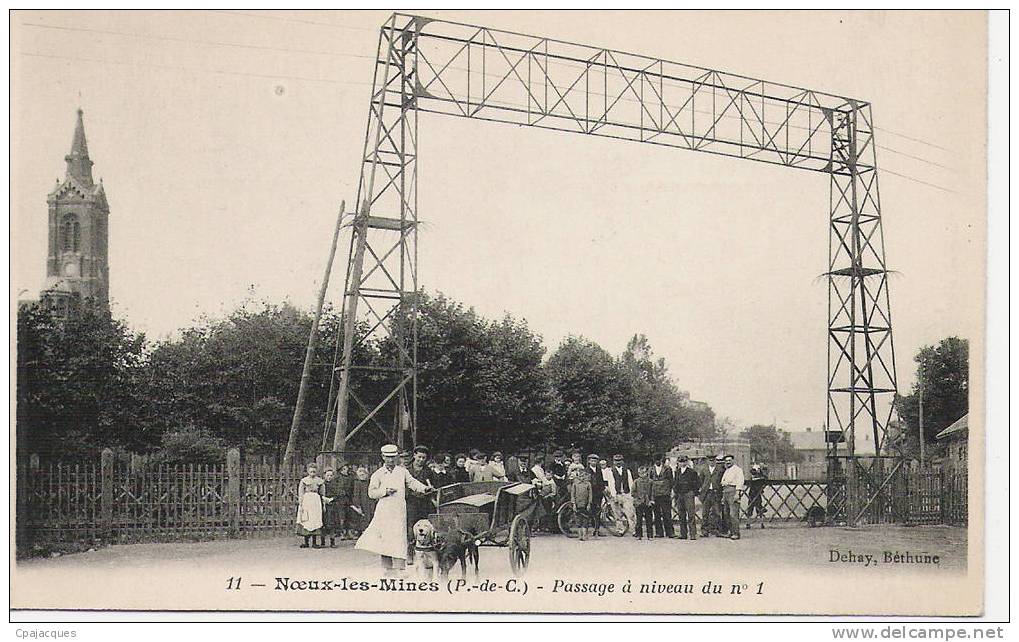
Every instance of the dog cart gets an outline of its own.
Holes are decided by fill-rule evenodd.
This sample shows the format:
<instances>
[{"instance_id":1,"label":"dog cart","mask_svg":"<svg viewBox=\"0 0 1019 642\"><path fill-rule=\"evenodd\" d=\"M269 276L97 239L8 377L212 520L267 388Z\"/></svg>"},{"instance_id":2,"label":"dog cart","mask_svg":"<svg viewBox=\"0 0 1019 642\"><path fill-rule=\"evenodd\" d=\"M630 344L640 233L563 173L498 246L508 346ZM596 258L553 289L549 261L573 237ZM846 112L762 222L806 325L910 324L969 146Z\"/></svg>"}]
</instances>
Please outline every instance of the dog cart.
<instances>
[{"instance_id":1,"label":"dog cart","mask_svg":"<svg viewBox=\"0 0 1019 642\"><path fill-rule=\"evenodd\" d=\"M529 564L531 549L531 526L533 515L539 504L539 490L534 485L525 483L492 481L458 483L445 486L437 490L437 512L428 517L438 534L448 534L459 530L470 535L478 546L508 547L511 571L519 575L526 571Z\"/></svg>"}]
</instances>

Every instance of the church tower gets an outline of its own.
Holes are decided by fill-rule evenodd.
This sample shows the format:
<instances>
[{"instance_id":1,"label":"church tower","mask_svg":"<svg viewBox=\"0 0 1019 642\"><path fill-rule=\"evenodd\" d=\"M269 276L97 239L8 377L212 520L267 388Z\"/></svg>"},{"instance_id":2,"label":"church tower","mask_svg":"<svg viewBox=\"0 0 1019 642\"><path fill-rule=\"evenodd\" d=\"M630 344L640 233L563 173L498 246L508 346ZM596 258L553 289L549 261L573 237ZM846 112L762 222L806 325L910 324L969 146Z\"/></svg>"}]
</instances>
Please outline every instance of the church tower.
<instances>
[{"instance_id":1,"label":"church tower","mask_svg":"<svg viewBox=\"0 0 1019 642\"><path fill-rule=\"evenodd\" d=\"M79 108L70 152L65 158L66 165L65 178L58 180L55 188L47 197L49 216L49 234L46 282L41 297L65 313L90 299L93 304L108 310L109 300L108 227L109 208L102 182L94 183L92 173L93 164L89 157L83 121L83 111Z\"/></svg>"}]
</instances>

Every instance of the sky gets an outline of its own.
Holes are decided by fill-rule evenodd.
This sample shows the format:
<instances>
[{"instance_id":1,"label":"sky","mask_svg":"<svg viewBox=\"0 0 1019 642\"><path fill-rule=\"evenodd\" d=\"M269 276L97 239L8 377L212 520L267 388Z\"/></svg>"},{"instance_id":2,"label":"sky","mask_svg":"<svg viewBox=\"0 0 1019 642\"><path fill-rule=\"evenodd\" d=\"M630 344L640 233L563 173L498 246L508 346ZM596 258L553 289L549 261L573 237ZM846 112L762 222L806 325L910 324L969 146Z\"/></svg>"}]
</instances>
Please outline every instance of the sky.
<instances>
[{"instance_id":1,"label":"sky","mask_svg":"<svg viewBox=\"0 0 1019 642\"><path fill-rule=\"evenodd\" d=\"M44 279L47 225L46 195L63 175L78 106L82 107L95 178L103 178L110 206L110 292L115 314L152 338L167 337L205 316L223 316L248 299L286 300L308 309L314 305L339 203L355 196L378 30L388 12L18 12L12 18L12 297L36 295ZM584 335L618 355L634 333L645 333L680 388L742 425L776 422L790 431L821 424L825 409L827 258L828 177L821 174L634 143L423 114L419 147L420 273L423 288L443 292L493 319L507 313L526 319L551 351L567 335ZM985 17L977 13L648 13L434 12L433 16L649 55L869 100L873 103L885 234L900 392L913 385L912 357L919 348L953 334L981 342L984 324L984 168ZM332 283L341 282L346 257L341 249ZM330 287L330 300L339 305L340 287Z\"/></svg>"}]
</instances>

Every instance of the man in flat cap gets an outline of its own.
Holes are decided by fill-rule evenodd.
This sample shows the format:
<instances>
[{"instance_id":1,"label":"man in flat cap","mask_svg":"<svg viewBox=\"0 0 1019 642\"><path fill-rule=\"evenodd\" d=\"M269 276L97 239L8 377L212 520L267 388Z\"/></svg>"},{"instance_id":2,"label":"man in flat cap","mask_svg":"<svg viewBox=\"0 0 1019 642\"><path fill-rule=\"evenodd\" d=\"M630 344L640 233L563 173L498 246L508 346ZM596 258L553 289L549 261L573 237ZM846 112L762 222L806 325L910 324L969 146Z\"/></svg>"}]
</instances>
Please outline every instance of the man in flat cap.
<instances>
[{"instance_id":1,"label":"man in flat cap","mask_svg":"<svg viewBox=\"0 0 1019 642\"><path fill-rule=\"evenodd\" d=\"M695 504L695 496L699 493L701 484L700 477L695 469L691 466L688 455L680 455L678 459L678 467L674 476L674 491L676 499L677 515L680 526L679 538L696 540L697 534Z\"/></svg>"},{"instance_id":2,"label":"man in flat cap","mask_svg":"<svg viewBox=\"0 0 1019 642\"><path fill-rule=\"evenodd\" d=\"M720 454L713 458L708 457L708 465L702 476L700 491L700 496L702 503L702 536L720 536L724 526L721 522L722 481L724 456Z\"/></svg>"},{"instance_id":3,"label":"man in flat cap","mask_svg":"<svg viewBox=\"0 0 1019 642\"><path fill-rule=\"evenodd\" d=\"M417 492L412 489L407 495L407 529L408 547L407 558L408 564L414 564L415 558L414 537L413 526L418 520L427 518L434 510L434 506L431 495ZM426 465L430 454L429 449L423 445L418 445L413 448L411 461L407 468L408 473L421 484L430 487L436 487L434 471Z\"/></svg>"},{"instance_id":4,"label":"man in flat cap","mask_svg":"<svg viewBox=\"0 0 1019 642\"><path fill-rule=\"evenodd\" d=\"M599 465L600 457L596 453L592 453L587 456L587 465L585 470L590 478L590 482L592 487L592 509L591 514L592 518L593 536L597 537L601 536L600 529L602 527L601 520L601 507L605 497L607 484L602 471Z\"/></svg>"},{"instance_id":5,"label":"man in flat cap","mask_svg":"<svg viewBox=\"0 0 1019 642\"><path fill-rule=\"evenodd\" d=\"M730 538L736 540L740 539L740 524L741 496L745 487L745 476L742 468L735 463L734 455L726 455L724 459L724 472L721 479L722 489L722 513Z\"/></svg>"},{"instance_id":6,"label":"man in flat cap","mask_svg":"<svg viewBox=\"0 0 1019 642\"><path fill-rule=\"evenodd\" d=\"M357 541L355 548L379 554L386 576L397 574L404 569L407 552L407 508L406 497L408 489L422 493L430 492L433 488L416 480L406 469L398 464L399 449L392 444L381 447L384 464L371 475L367 490L368 496L378 502L371 522Z\"/></svg>"},{"instance_id":7,"label":"man in flat cap","mask_svg":"<svg viewBox=\"0 0 1019 642\"><path fill-rule=\"evenodd\" d=\"M634 480L631 472L625 465L623 456L617 453L613 458L612 466L604 476L607 483L606 490L609 497L615 519L618 525L624 515L627 521L627 530L632 533L636 527L636 512L632 492L634 488Z\"/></svg>"}]
</instances>

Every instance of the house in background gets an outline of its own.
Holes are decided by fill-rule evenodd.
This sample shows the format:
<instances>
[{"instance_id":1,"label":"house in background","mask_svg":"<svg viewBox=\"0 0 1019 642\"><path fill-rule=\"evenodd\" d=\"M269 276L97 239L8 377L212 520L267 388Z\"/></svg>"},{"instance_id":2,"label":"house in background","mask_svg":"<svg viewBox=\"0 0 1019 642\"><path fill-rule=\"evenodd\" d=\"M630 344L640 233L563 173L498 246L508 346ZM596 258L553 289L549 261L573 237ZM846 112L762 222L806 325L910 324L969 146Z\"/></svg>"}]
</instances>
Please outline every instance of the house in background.
<instances>
[{"instance_id":1,"label":"house in background","mask_svg":"<svg viewBox=\"0 0 1019 642\"><path fill-rule=\"evenodd\" d=\"M968 467L967 461L968 451L968 413L937 434L935 438L938 443L944 445L945 453L941 463L944 468L965 472Z\"/></svg>"},{"instance_id":2,"label":"house in background","mask_svg":"<svg viewBox=\"0 0 1019 642\"><path fill-rule=\"evenodd\" d=\"M799 457L799 461L785 464L785 474L787 478L806 480L818 480L825 479L827 472L826 456L827 452L823 430L815 431L808 427L804 432L788 432L791 443Z\"/></svg>"}]
</instances>

